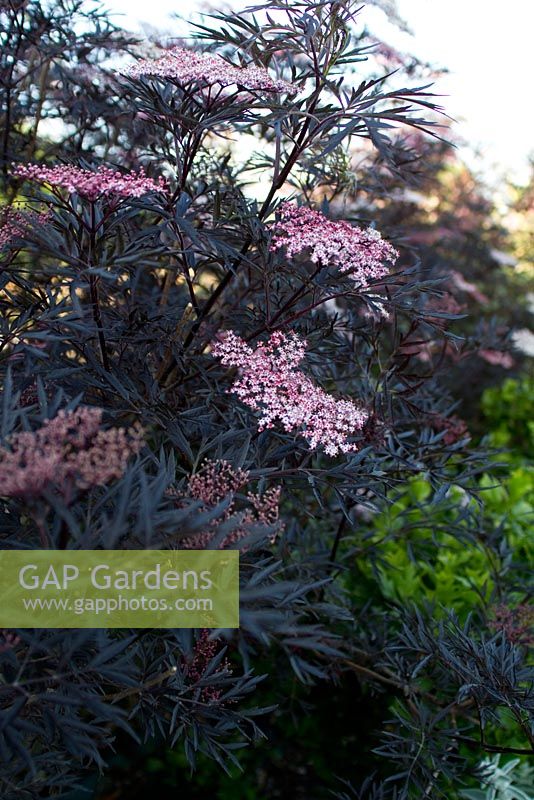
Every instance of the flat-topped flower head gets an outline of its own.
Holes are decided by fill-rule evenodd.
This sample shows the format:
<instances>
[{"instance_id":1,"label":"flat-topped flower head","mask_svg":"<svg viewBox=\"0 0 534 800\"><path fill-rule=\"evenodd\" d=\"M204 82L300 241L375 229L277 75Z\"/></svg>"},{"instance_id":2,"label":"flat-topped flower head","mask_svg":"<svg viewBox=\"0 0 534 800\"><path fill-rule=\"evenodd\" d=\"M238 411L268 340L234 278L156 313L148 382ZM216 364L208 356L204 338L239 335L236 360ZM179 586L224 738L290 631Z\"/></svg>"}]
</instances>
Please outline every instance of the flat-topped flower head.
<instances>
[{"instance_id":1,"label":"flat-topped flower head","mask_svg":"<svg viewBox=\"0 0 534 800\"><path fill-rule=\"evenodd\" d=\"M270 226L273 236L271 250L275 251L285 248L286 255L291 258L304 252L308 253L312 262L326 266L335 266L343 273L348 273L351 279L360 286L367 287L369 280L383 278L398 258L398 252L373 228L362 229L343 221L331 221L321 212L287 201L280 206L280 218Z\"/></svg>"},{"instance_id":2,"label":"flat-topped flower head","mask_svg":"<svg viewBox=\"0 0 534 800\"><path fill-rule=\"evenodd\" d=\"M16 176L45 185L56 187L66 190L70 194L75 193L93 201L101 197L109 197L121 199L128 198L137 198L152 192L166 192L168 188L165 180L161 177L156 181L146 176L142 167L138 172L123 173L104 166L99 167L95 172L72 165L58 165L51 167L37 164L17 165L12 173Z\"/></svg>"},{"instance_id":3,"label":"flat-topped flower head","mask_svg":"<svg viewBox=\"0 0 534 800\"><path fill-rule=\"evenodd\" d=\"M169 50L158 59L143 59L132 65L124 73L132 78L151 77L175 81L181 85L196 83L208 86L218 84L224 87L235 85L249 91L280 93L295 95L300 91L295 85L271 76L266 68L252 65L241 67L230 64L217 54L201 53L177 47Z\"/></svg>"},{"instance_id":4,"label":"flat-topped flower head","mask_svg":"<svg viewBox=\"0 0 534 800\"><path fill-rule=\"evenodd\" d=\"M45 224L50 218L50 212L37 213L29 210L22 210L12 207L8 207L0 211L0 251L8 248L14 244L18 239L22 239L26 237L31 229L37 226Z\"/></svg>"},{"instance_id":5,"label":"flat-topped flower head","mask_svg":"<svg viewBox=\"0 0 534 800\"><path fill-rule=\"evenodd\" d=\"M350 400L337 399L328 394L301 371L299 366L305 354L306 342L294 333L287 335L276 331L268 341L253 349L231 330L212 343L212 354L220 358L223 365L238 367L240 372L230 391L237 395L243 403L259 414L259 430L272 428L279 423L286 432L298 431L307 441L310 449L323 448L328 455L334 456L341 452L345 453L358 450L358 444L349 440L364 428L369 413Z\"/></svg>"},{"instance_id":6,"label":"flat-topped flower head","mask_svg":"<svg viewBox=\"0 0 534 800\"><path fill-rule=\"evenodd\" d=\"M102 429L102 410L98 408L81 407L73 411L59 411L56 417L47 421L36 432L26 431L14 434L9 440L7 447L0 447L0 495L6 497L36 498L48 489L54 489L64 496L68 496L74 487L83 490L106 484L122 475L130 457L139 451L143 442L140 427Z\"/></svg>"}]
</instances>

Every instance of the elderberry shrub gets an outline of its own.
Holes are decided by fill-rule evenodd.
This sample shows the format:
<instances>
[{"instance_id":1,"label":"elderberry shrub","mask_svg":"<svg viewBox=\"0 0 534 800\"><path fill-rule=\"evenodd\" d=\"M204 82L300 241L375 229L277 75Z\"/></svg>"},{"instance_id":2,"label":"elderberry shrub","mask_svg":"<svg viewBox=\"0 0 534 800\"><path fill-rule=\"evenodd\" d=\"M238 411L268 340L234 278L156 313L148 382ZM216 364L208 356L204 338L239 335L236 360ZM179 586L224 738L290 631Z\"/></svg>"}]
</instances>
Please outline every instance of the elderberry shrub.
<instances>
[{"instance_id":1,"label":"elderberry shrub","mask_svg":"<svg viewBox=\"0 0 534 800\"><path fill-rule=\"evenodd\" d=\"M355 755L345 726L332 758L364 783L355 796L370 798L454 797L486 752L531 752L532 676L525 667L527 634L516 635L513 607L524 608L526 575L514 566L518 538L480 512L488 454L474 444L443 379L444 355L459 342L452 328L462 309L442 286L451 276L422 263L397 224L375 227L381 209L394 197L390 180L411 182L415 170L399 137L437 137L441 118L426 85L416 85L426 66L410 61L407 89L380 64L395 58L385 46L372 49L353 0L274 0L239 14L213 13L178 46L160 41L139 42L114 27L104 12L77 0L21 1L0 5L3 205L0 232L0 371L2 382L0 464L0 538L3 549L240 549L240 628L236 630L3 630L0 635L1 798L59 796L105 766L114 745L126 736L183 752L190 766L209 758L231 771L240 748L261 737L261 722L276 735L270 714L295 690L305 702L313 684L342 711L343 687L359 686L354 726L373 720ZM453 602L446 608L382 590L397 567L388 559L398 541L407 543L410 569L432 569L439 554L462 550L487 565L488 581L477 588L470 615ZM320 798L338 784L332 771L311 789ZM364 139L367 156L356 166L350 158ZM363 190L366 202L345 202Z\"/></svg>"}]
</instances>

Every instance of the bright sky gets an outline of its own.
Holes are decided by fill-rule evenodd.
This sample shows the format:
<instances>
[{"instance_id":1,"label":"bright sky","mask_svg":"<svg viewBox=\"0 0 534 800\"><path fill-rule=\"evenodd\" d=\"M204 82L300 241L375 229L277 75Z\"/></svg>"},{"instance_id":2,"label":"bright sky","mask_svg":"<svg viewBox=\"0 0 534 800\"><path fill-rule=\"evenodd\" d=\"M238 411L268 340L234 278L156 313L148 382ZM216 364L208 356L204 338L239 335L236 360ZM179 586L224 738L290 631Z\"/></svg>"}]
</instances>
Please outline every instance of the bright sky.
<instances>
[{"instance_id":1,"label":"bright sky","mask_svg":"<svg viewBox=\"0 0 534 800\"><path fill-rule=\"evenodd\" d=\"M362 18L374 32L399 49L412 53L450 71L435 88L439 93L449 95L441 100L448 114L458 120L457 133L470 144L464 154L471 164L480 168L491 179L508 176L520 181L527 179L527 156L534 153L534 105L532 101L534 10L533 0L444 0L398 0L399 12L413 32L413 36L401 33L389 23L383 12L369 5L362 11ZM178 24L168 16L174 12L185 13L183 0L154 0L153 4L142 0L108 0L107 6L123 14L124 28L139 29L139 23L146 22L155 27L172 31ZM481 153L477 159L470 154L473 149ZM196 6L196 0L189 0L189 8Z\"/></svg>"},{"instance_id":2,"label":"bright sky","mask_svg":"<svg viewBox=\"0 0 534 800\"><path fill-rule=\"evenodd\" d=\"M384 33L391 31L391 43L406 43L404 49L450 70L450 74L442 79L437 90L447 96L441 100L448 114L458 120L457 131L472 147L480 149L486 173L502 173L526 180L528 155L534 153L534 105L532 101L534 9L533 0L403 0L398 0L399 13L406 20L414 35L410 37L391 30L382 13L369 7L365 11L377 24L373 26L378 34L379 24Z\"/></svg>"}]
</instances>

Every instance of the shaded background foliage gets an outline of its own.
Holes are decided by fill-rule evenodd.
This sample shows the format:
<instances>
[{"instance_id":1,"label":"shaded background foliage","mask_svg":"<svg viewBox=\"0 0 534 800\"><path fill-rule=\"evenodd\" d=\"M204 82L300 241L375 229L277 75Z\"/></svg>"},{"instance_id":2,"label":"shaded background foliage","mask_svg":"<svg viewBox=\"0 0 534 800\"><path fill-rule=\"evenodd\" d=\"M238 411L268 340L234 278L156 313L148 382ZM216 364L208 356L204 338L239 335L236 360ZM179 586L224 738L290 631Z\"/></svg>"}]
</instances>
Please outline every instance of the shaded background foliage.
<instances>
[{"instance_id":1,"label":"shaded background foliage","mask_svg":"<svg viewBox=\"0 0 534 800\"><path fill-rule=\"evenodd\" d=\"M503 262L503 252L530 260L531 190L518 191L514 212L528 220L513 239L486 195L446 143L447 129L430 96L431 68L370 41L351 2L274 2L238 16L214 13L185 44L221 54L234 63L262 66L302 88L295 98L257 92L221 96L215 104L178 82L126 78L123 66L136 58L161 56L169 41L138 42L110 24L107 14L78 2L12 2L0 6L3 205L48 214L5 241L0 261L2 441L18 430L35 431L58 412L82 405L103 408L105 429L142 423L146 445L118 480L68 494L52 484L31 496L2 496L0 537L4 548L162 548L187 546L200 535L241 549L242 626L239 632L219 631L212 642L200 631L4 631L0 648L2 797L92 796L98 798L143 796L149 791L198 797L266 797L453 798L477 789L488 769L482 758L499 755L519 773L532 747L532 671L527 668L531 634L532 387L521 352L510 353L510 324L527 322L528 272ZM210 355L209 341L229 328L256 345L275 330L295 331L309 342L305 370L326 392L361 401L370 413L356 452L331 458L279 427L259 432L254 414L228 393L233 375ZM272 223L285 196L357 225L374 225L401 253L389 275L363 288L338 272L314 270L306 256L290 261L270 250ZM115 203L21 181L11 167L33 161L74 164L93 171L104 163L125 170L144 166L151 177L166 176L170 189ZM229 486L219 498L200 497L191 479L221 460L248 472L246 486ZM251 518L246 494L281 486L280 519ZM250 157L240 157L230 138L252 132L257 142ZM249 186L271 179L259 202Z\"/></svg>"}]
</instances>

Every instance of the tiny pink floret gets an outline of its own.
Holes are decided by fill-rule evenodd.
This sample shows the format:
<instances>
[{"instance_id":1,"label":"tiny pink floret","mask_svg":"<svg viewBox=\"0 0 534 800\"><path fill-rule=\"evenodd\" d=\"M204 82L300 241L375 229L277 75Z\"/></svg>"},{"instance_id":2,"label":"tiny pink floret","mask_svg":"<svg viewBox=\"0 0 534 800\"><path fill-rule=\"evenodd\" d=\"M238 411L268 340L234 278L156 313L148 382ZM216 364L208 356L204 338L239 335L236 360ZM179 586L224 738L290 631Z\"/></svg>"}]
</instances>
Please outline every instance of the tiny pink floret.
<instances>
[{"instance_id":1,"label":"tiny pink floret","mask_svg":"<svg viewBox=\"0 0 534 800\"><path fill-rule=\"evenodd\" d=\"M348 440L362 430L368 418L368 413L352 401L334 398L317 385L298 368L305 355L306 342L294 333L286 335L276 331L268 341L253 349L231 330L212 343L212 352L226 366L239 367L240 373L230 391L237 395L243 403L260 414L259 429L264 430L280 424L286 432L299 431L307 441L310 449L323 448L328 455L358 451L359 445Z\"/></svg>"},{"instance_id":2,"label":"tiny pink floret","mask_svg":"<svg viewBox=\"0 0 534 800\"><path fill-rule=\"evenodd\" d=\"M330 220L321 212L287 201L280 206L280 219L270 226L273 236L271 248L273 252L284 248L287 256L291 258L304 252L308 252L312 262L326 266L335 266L343 273L348 273L351 279L361 287L367 287L369 280L383 278L389 271L389 266L395 263L398 253L393 246L383 239L378 231L371 228L363 229L352 225L347 222Z\"/></svg>"}]
</instances>

